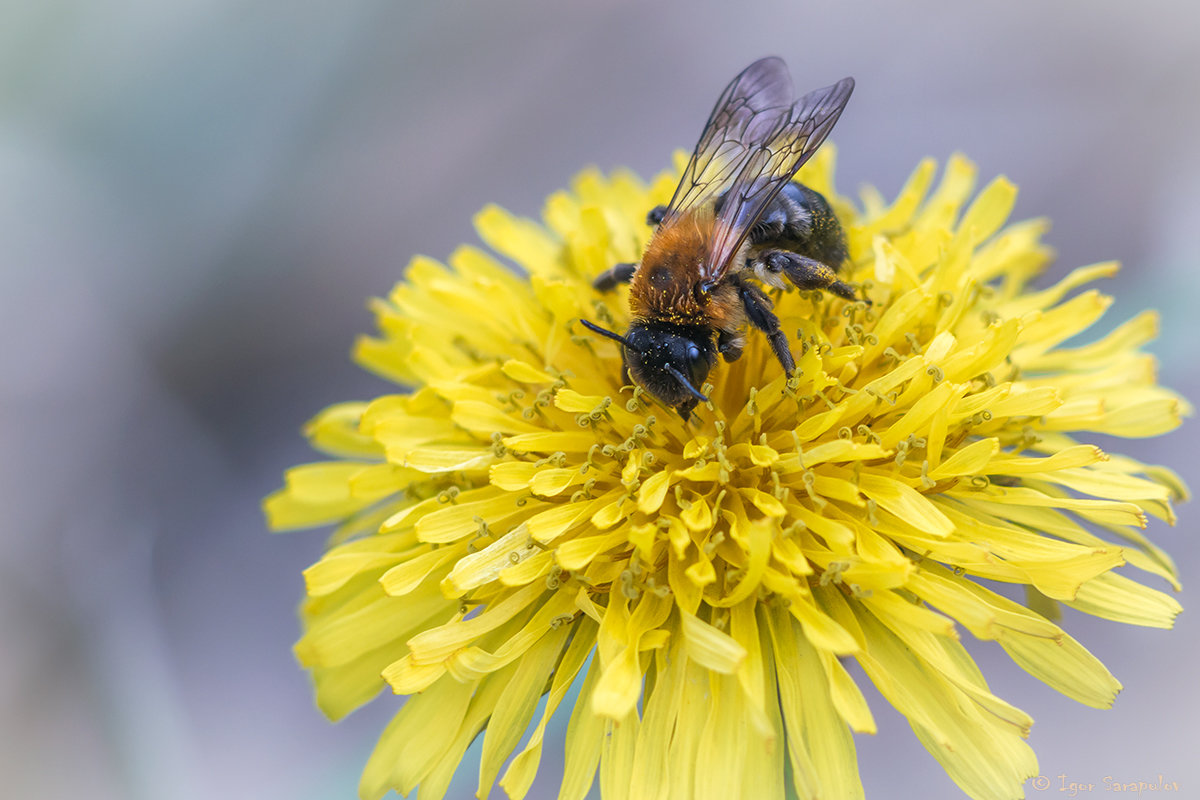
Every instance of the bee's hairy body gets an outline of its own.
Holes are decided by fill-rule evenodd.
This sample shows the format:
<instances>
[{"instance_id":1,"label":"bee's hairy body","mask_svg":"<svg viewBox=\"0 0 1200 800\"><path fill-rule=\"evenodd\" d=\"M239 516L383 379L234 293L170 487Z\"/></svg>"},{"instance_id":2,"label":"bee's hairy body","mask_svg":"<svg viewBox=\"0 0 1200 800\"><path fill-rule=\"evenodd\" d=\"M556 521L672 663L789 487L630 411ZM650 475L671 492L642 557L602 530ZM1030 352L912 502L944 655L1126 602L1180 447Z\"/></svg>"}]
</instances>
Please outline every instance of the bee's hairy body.
<instances>
[{"instance_id":1,"label":"bee's hairy body","mask_svg":"<svg viewBox=\"0 0 1200 800\"><path fill-rule=\"evenodd\" d=\"M785 185L750 232L749 241L751 246L750 259L753 264L755 254L768 250L785 250L819 261L837 272L848 256L848 252L845 234L828 201L818 192L798 182L792 181Z\"/></svg>"},{"instance_id":2,"label":"bee's hairy body","mask_svg":"<svg viewBox=\"0 0 1200 800\"><path fill-rule=\"evenodd\" d=\"M713 347L729 363L741 357L747 324L766 332L785 371L794 370L794 361L767 298L755 283L786 289L783 276L802 288L823 288L853 299L853 290L834 276L848 255L845 233L824 196L799 182L789 182L767 207L735 257L735 264L716 285L707 285L704 279L704 266L714 225L714 214L720 212L724 197L719 198L714 209L698 209L660 225L666 208L657 207L648 214L648 223L659 224L639 265L618 265L596 279L597 288L608 289L627 279L630 283L631 333L649 326L696 344L705 362L712 362ZM669 383L643 373L642 384ZM694 398L681 398L676 406L695 407Z\"/></svg>"}]
</instances>

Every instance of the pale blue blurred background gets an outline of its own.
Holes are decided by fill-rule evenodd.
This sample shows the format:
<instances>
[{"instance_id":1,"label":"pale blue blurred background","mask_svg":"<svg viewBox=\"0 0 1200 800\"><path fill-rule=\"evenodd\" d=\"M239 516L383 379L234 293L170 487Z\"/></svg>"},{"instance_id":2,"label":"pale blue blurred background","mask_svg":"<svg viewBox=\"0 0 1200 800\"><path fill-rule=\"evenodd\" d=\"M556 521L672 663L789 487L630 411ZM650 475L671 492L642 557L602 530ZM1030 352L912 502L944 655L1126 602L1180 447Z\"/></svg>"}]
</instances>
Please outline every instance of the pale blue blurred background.
<instances>
[{"instance_id":1,"label":"pale blue blurred background","mask_svg":"<svg viewBox=\"0 0 1200 800\"><path fill-rule=\"evenodd\" d=\"M286 467L311 458L297 428L322 405L389 390L348 362L349 343L371 325L364 299L387 291L412 253L440 256L473 237L470 215L490 200L527 215L586 163L656 173L676 147L690 147L718 91L741 67L765 53L785 56L802 89L854 74L859 86L836 132L843 191L870 180L892 195L920 157L963 150L979 163L984 180L1003 171L1021 187L1018 216L1051 215L1058 274L1087 262L1122 259L1110 325L1151 304L1163 309L1162 380L1195 399L1200 276L1200 15L1192 2L922 2L415 3L356 0L322 4L220 0L47 0L0 3L0 389L0 773L4 797L170 798L350 798L362 763L395 703L389 696L334 728L319 715L291 652L302 569L321 553L323 533L267 535L257 506ZM1068 614L1067 624L1127 685L1112 712L1082 708L1026 676L993 646L973 646L996 690L1037 717L1032 739L1045 774L1082 782L1165 778L1200 798L1197 608L1188 610L1174 632L1136 629ZM897 716L872 692L880 735L857 740L869 798L960 796ZM1197 423L1170 438L1125 445L1127 453L1173 465L1199 487ZM1199 507L1183 505L1178 528L1151 527L1196 586ZM558 745L547 748L543 772L553 778ZM554 796L556 780L536 783L535 796Z\"/></svg>"}]
</instances>

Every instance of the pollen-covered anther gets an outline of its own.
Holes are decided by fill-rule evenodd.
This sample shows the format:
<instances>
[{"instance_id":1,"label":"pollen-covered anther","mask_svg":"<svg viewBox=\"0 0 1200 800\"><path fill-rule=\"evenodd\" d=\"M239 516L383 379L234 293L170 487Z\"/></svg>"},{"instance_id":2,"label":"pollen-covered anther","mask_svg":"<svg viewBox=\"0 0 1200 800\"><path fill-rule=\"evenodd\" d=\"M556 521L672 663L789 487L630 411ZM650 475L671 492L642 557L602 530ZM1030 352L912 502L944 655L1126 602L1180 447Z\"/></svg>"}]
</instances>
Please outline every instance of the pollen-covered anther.
<instances>
[{"instance_id":1,"label":"pollen-covered anther","mask_svg":"<svg viewBox=\"0 0 1200 800\"><path fill-rule=\"evenodd\" d=\"M859 424L855 429L856 434L865 438L870 442L876 444L881 444L882 440L878 434L869 426L865 424Z\"/></svg>"},{"instance_id":2,"label":"pollen-covered anther","mask_svg":"<svg viewBox=\"0 0 1200 800\"><path fill-rule=\"evenodd\" d=\"M782 485L781 477L779 472L775 470L770 470L770 475L772 486L772 494L776 499L781 501L785 499L790 495L790 491Z\"/></svg>"},{"instance_id":3,"label":"pollen-covered anther","mask_svg":"<svg viewBox=\"0 0 1200 800\"><path fill-rule=\"evenodd\" d=\"M563 613L565 614L560 614L551 619L549 624L553 630L557 630L569 624L575 620L577 614L573 614Z\"/></svg>"},{"instance_id":4,"label":"pollen-covered anther","mask_svg":"<svg viewBox=\"0 0 1200 800\"><path fill-rule=\"evenodd\" d=\"M928 459L924 459L921 464L921 473L920 478L923 489L933 489L936 485L936 481L930 478L928 474L930 465Z\"/></svg>"},{"instance_id":5,"label":"pollen-covered anther","mask_svg":"<svg viewBox=\"0 0 1200 800\"><path fill-rule=\"evenodd\" d=\"M548 456L534 461L534 467L542 467L547 465L551 465L557 468L563 468L567 466L568 460L565 452L558 451Z\"/></svg>"},{"instance_id":6,"label":"pollen-covered anther","mask_svg":"<svg viewBox=\"0 0 1200 800\"><path fill-rule=\"evenodd\" d=\"M750 387L747 400L745 407L745 412L749 417L756 418L759 416L759 408L757 402L758 387Z\"/></svg>"}]
</instances>

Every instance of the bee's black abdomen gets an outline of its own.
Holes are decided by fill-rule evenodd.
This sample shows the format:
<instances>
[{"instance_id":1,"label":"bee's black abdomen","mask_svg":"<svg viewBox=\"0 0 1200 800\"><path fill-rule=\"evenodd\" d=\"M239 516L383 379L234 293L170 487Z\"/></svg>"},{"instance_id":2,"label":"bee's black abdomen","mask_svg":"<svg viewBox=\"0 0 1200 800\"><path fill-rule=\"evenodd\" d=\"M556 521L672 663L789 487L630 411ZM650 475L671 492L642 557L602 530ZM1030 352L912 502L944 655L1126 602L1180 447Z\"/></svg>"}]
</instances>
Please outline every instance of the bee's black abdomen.
<instances>
[{"instance_id":1,"label":"bee's black abdomen","mask_svg":"<svg viewBox=\"0 0 1200 800\"><path fill-rule=\"evenodd\" d=\"M804 185L796 182L788 182L775 201L781 205L789 207L789 223L780 237L782 241L763 244L775 244L821 262L837 271L848 257L848 249L845 234L832 208L823 195Z\"/></svg>"},{"instance_id":2,"label":"bee's black abdomen","mask_svg":"<svg viewBox=\"0 0 1200 800\"><path fill-rule=\"evenodd\" d=\"M848 257L848 249L844 232L831 206L821 194L802 184L793 181L786 184L779 193L767 206L750 231L749 240L752 246L764 250L788 250L823 263L836 272ZM715 202L718 214L725 199L724 194Z\"/></svg>"}]
</instances>

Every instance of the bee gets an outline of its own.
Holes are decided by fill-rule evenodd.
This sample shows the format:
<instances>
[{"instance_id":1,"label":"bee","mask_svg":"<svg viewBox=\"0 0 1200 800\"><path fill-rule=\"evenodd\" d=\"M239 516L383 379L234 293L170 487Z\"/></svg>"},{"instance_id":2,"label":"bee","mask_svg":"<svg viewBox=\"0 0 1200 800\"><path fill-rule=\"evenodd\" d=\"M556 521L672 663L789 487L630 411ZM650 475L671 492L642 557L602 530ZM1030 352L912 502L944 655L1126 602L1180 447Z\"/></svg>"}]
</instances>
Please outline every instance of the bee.
<instances>
[{"instance_id":1,"label":"bee","mask_svg":"<svg viewBox=\"0 0 1200 800\"><path fill-rule=\"evenodd\" d=\"M647 222L656 226L639 264L618 264L594 279L595 289L609 291L630 282L629 300L632 323L624 336L582 319L584 326L623 345L624 375L688 419L697 403L709 400L700 390L720 355L729 363L743 353L747 323L765 334L786 375L796 369L787 338L761 285L785 289L784 279L801 290L823 289L851 301L857 299L853 288L837 278L837 271L848 256L845 233L823 195L791 179L827 137L850 97L855 82L849 77L795 99L789 73L783 60L771 56L752 63L731 82L718 99L669 204L649 211Z\"/></svg>"}]
</instances>

